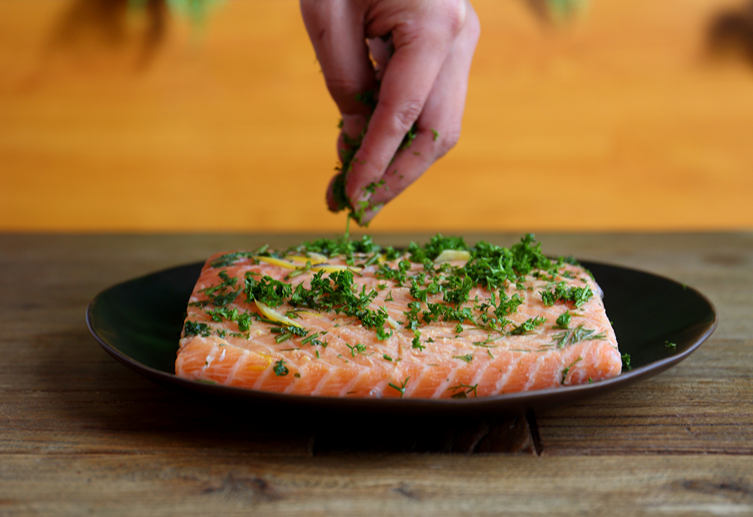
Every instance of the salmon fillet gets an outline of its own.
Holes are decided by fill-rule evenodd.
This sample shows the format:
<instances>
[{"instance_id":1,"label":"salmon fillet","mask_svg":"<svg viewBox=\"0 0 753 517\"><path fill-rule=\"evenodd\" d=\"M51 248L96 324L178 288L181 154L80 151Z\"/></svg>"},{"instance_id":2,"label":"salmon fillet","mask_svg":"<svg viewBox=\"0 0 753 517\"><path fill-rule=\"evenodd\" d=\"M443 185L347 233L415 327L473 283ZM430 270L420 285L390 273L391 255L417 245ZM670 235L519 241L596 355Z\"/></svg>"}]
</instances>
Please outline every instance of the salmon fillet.
<instances>
[{"instance_id":1,"label":"salmon fillet","mask_svg":"<svg viewBox=\"0 0 753 517\"><path fill-rule=\"evenodd\" d=\"M531 234L509 249L482 242L470 247L460 238L436 236L424 246L413 244L404 252L377 246L368 237L355 241L321 239L282 251L261 250L217 253L207 260L190 298L175 367L176 374L183 378L251 389L312 396L448 398L480 397L593 382L619 375L622 365L616 338L602 303L600 290L589 272L572 260L547 258Z\"/></svg>"}]
</instances>

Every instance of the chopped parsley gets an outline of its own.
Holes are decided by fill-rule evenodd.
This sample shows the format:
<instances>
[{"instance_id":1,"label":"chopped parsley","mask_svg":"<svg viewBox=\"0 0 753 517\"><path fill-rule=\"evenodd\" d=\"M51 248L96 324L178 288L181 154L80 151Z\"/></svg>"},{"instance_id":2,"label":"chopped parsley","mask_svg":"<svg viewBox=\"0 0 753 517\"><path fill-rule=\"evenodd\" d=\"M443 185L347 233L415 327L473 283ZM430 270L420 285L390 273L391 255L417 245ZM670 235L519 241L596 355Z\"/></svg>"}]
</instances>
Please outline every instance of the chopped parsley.
<instances>
[{"instance_id":1,"label":"chopped parsley","mask_svg":"<svg viewBox=\"0 0 753 517\"><path fill-rule=\"evenodd\" d=\"M454 356L452 357L466 362L469 363L473 360L473 355L471 354L466 354L468 355Z\"/></svg>"},{"instance_id":2,"label":"chopped parsley","mask_svg":"<svg viewBox=\"0 0 753 517\"><path fill-rule=\"evenodd\" d=\"M530 318L525 321L519 325L515 326L510 332L511 335L523 335L533 331L536 327L541 325L546 322L545 318L541 316L537 316L534 318Z\"/></svg>"},{"instance_id":3,"label":"chopped parsley","mask_svg":"<svg viewBox=\"0 0 753 517\"><path fill-rule=\"evenodd\" d=\"M184 334L186 337L191 336L196 336L207 337L210 335L210 331L209 326L205 323L186 321L184 327Z\"/></svg>"},{"instance_id":4,"label":"chopped parsley","mask_svg":"<svg viewBox=\"0 0 753 517\"><path fill-rule=\"evenodd\" d=\"M280 359L280 360L276 362L273 369L276 376L284 376L288 375L289 371L287 367L285 366L284 365L284 360Z\"/></svg>"},{"instance_id":5,"label":"chopped parsley","mask_svg":"<svg viewBox=\"0 0 753 517\"><path fill-rule=\"evenodd\" d=\"M568 329L571 319L571 315L569 311L565 311L564 313L559 316L556 320L556 326L561 329Z\"/></svg>"},{"instance_id":6,"label":"chopped parsley","mask_svg":"<svg viewBox=\"0 0 753 517\"><path fill-rule=\"evenodd\" d=\"M421 332L417 330L414 330L414 337L412 341L412 347L420 350L421 351L425 349L425 345L422 344L420 340Z\"/></svg>"},{"instance_id":7,"label":"chopped parsley","mask_svg":"<svg viewBox=\"0 0 753 517\"><path fill-rule=\"evenodd\" d=\"M559 282L554 285L552 290L541 291L542 300L546 306L553 306L557 301L572 302L576 307L580 307L593 297L593 293L589 286L579 287L566 287L565 282Z\"/></svg>"}]
</instances>

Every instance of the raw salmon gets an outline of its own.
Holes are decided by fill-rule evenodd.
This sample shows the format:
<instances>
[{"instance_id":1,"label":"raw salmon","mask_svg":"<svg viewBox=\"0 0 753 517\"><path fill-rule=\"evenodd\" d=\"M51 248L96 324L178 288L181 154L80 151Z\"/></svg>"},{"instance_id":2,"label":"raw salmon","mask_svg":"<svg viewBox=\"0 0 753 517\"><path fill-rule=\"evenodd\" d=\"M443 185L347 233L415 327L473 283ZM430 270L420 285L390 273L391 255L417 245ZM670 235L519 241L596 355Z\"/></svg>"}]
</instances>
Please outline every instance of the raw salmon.
<instances>
[{"instance_id":1,"label":"raw salmon","mask_svg":"<svg viewBox=\"0 0 753 517\"><path fill-rule=\"evenodd\" d=\"M190 299L176 363L176 374L184 378L252 389L304 395L340 397L380 397L455 398L480 397L593 382L619 375L622 365L616 338L605 311L598 286L588 272L574 261L546 258L530 234L509 249L482 242L470 248L460 239L436 236L425 246L411 245L405 252L377 246L366 237L359 241L316 241L283 251L257 250L218 253L207 260Z\"/></svg>"}]
</instances>

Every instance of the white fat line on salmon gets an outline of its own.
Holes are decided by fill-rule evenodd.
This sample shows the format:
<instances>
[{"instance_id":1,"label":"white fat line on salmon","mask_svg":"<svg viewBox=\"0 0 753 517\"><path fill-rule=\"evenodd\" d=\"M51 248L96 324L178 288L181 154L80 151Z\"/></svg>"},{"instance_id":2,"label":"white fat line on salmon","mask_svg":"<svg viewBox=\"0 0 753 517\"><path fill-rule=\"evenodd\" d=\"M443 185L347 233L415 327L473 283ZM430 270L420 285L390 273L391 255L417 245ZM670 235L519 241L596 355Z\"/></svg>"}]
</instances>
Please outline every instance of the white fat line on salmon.
<instances>
[{"instance_id":1,"label":"white fat line on salmon","mask_svg":"<svg viewBox=\"0 0 753 517\"><path fill-rule=\"evenodd\" d=\"M502 374L500 378L495 385L494 391L488 395L495 395L503 393L503 389L507 384L509 378L517 362L511 359L508 363L506 371L502 373L502 370L498 369Z\"/></svg>"},{"instance_id":2,"label":"white fat line on salmon","mask_svg":"<svg viewBox=\"0 0 753 517\"><path fill-rule=\"evenodd\" d=\"M432 396L432 398L440 398L442 393L443 393L452 385L454 385L454 379L460 369L454 368L445 381L440 384Z\"/></svg>"},{"instance_id":3,"label":"white fat line on salmon","mask_svg":"<svg viewBox=\"0 0 753 517\"><path fill-rule=\"evenodd\" d=\"M261 371L259 376L257 377L256 382L252 385L251 389L260 389L266 382L268 377L273 376L279 378L274 371L274 365L276 361L270 357L270 363Z\"/></svg>"},{"instance_id":4,"label":"white fat line on salmon","mask_svg":"<svg viewBox=\"0 0 753 517\"><path fill-rule=\"evenodd\" d=\"M357 375L353 376L351 380L343 386L338 394L339 398L350 393L355 393L357 391L351 391L353 387L357 385L360 380L363 376L363 375L367 373L367 369L359 367L360 370Z\"/></svg>"},{"instance_id":5,"label":"white fat line on salmon","mask_svg":"<svg viewBox=\"0 0 753 517\"><path fill-rule=\"evenodd\" d=\"M324 374L311 392L311 396L319 395L326 385L336 370L336 367L327 360L325 365L328 369L325 375ZM320 359L319 363L322 364L325 362Z\"/></svg>"},{"instance_id":6,"label":"white fat line on salmon","mask_svg":"<svg viewBox=\"0 0 753 517\"><path fill-rule=\"evenodd\" d=\"M421 369L420 375L411 382L411 390L405 393L410 396L418 387L422 385L425 376L428 375L433 366L438 366L436 365L423 365Z\"/></svg>"},{"instance_id":7,"label":"white fat line on salmon","mask_svg":"<svg viewBox=\"0 0 753 517\"><path fill-rule=\"evenodd\" d=\"M230 386L236 374L241 365L245 363L251 352L243 348L238 347L241 351L241 356L236 360L234 365L228 373L227 379L225 383Z\"/></svg>"},{"instance_id":8,"label":"white fat line on salmon","mask_svg":"<svg viewBox=\"0 0 753 517\"><path fill-rule=\"evenodd\" d=\"M490 367L492 361L482 361L482 366L478 370L476 374L473 378L468 384L472 386L474 385L478 387L480 384L481 380L489 367ZM478 397L477 391L475 396Z\"/></svg>"},{"instance_id":9,"label":"white fat line on salmon","mask_svg":"<svg viewBox=\"0 0 753 517\"><path fill-rule=\"evenodd\" d=\"M577 358L579 359L577 359L569 365L562 371L562 375L561 384L564 385L568 375L569 374L571 373L571 369L574 366L579 362L583 360L582 356ZM572 379L573 375L571 375L571 381L573 380ZM576 372L572 372L574 374ZM568 385L572 383L567 383L569 384Z\"/></svg>"},{"instance_id":10,"label":"white fat line on salmon","mask_svg":"<svg viewBox=\"0 0 753 517\"><path fill-rule=\"evenodd\" d=\"M205 371L211 364L215 357L214 353L217 346L218 345L214 345L212 349L205 359L205 363L203 367L202 366L202 371Z\"/></svg>"},{"instance_id":11,"label":"white fat line on salmon","mask_svg":"<svg viewBox=\"0 0 753 517\"><path fill-rule=\"evenodd\" d=\"M565 371L566 366L565 366L568 361L570 361L570 356L569 358L568 354L563 352L559 356L559 364L557 370L560 374L561 375L563 371ZM559 384L563 384L562 382Z\"/></svg>"},{"instance_id":12,"label":"white fat line on salmon","mask_svg":"<svg viewBox=\"0 0 753 517\"><path fill-rule=\"evenodd\" d=\"M533 370L529 372L527 381L521 391L529 391L530 387L536 382L537 378L537 374L540 368L542 363L546 358L546 356L541 355L536 358Z\"/></svg>"}]
</instances>

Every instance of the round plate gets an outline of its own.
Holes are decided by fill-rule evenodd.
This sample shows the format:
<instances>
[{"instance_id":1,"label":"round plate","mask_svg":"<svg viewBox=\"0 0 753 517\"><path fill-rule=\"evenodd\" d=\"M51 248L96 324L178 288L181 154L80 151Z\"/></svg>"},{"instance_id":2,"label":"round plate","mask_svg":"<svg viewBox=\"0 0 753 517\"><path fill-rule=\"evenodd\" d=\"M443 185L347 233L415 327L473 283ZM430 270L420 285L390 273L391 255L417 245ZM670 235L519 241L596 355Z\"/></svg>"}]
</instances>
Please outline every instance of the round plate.
<instances>
[{"instance_id":1,"label":"round plate","mask_svg":"<svg viewBox=\"0 0 753 517\"><path fill-rule=\"evenodd\" d=\"M282 409L328 410L377 414L504 414L567 404L583 398L603 394L657 374L683 360L711 335L717 324L717 316L712 303L700 292L669 279L638 270L591 262L581 262L589 269L604 292L606 310L615 330L620 351L630 355L632 368L611 379L589 384L479 398L457 399L395 399L347 398L289 395L210 384L178 378L174 373L174 364L187 303L203 264L197 263L168 269L124 282L108 288L93 299L88 308L87 321L90 330L102 347L118 361L161 384L217 397L243 399L250 403ZM668 348L665 342L676 343L676 347Z\"/></svg>"}]
</instances>

